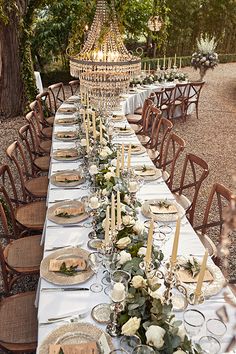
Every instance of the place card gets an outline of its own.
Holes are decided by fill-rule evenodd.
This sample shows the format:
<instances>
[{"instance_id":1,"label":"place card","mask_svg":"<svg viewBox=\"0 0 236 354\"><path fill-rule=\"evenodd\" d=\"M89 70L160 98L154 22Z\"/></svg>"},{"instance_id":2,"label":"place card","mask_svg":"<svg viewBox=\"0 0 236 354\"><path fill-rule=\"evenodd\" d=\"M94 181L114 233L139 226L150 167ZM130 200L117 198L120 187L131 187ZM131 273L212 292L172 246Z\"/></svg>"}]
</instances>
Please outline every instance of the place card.
<instances>
[{"instance_id":1,"label":"place card","mask_svg":"<svg viewBox=\"0 0 236 354\"><path fill-rule=\"evenodd\" d=\"M56 175L55 177L55 181L58 182L76 182L80 180L81 179L80 175L76 174L64 174L60 175Z\"/></svg>"},{"instance_id":2,"label":"place card","mask_svg":"<svg viewBox=\"0 0 236 354\"><path fill-rule=\"evenodd\" d=\"M151 213L154 214L174 214L178 212L178 211L175 205L169 205L168 207L162 206L160 206L156 204L150 204L149 207Z\"/></svg>"},{"instance_id":3,"label":"place card","mask_svg":"<svg viewBox=\"0 0 236 354\"><path fill-rule=\"evenodd\" d=\"M135 174L139 176L154 176L156 173L155 169L151 168L150 169L148 168L144 169L146 170L142 169L135 169Z\"/></svg>"},{"instance_id":4,"label":"place card","mask_svg":"<svg viewBox=\"0 0 236 354\"><path fill-rule=\"evenodd\" d=\"M49 354L94 354L98 354L97 342L91 342L90 343L76 344L67 344L63 345L53 344L49 346Z\"/></svg>"}]
</instances>

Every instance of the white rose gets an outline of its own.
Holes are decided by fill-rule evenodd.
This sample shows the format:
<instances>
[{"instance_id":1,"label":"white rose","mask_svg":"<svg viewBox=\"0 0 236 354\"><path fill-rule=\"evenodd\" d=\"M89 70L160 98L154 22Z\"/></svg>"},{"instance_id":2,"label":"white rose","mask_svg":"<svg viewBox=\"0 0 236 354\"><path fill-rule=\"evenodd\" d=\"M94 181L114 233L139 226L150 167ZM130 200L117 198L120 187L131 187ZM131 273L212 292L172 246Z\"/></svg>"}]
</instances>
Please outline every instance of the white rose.
<instances>
[{"instance_id":1,"label":"white rose","mask_svg":"<svg viewBox=\"0 0 236 354\"><path fill-rule=\"evenodd\" d=\"M186 333L185 329L183 325L182 325L180 326L179 326L177 335L180 337L181 341L182 342L183 342L186 335Z\"/></svg>"},{"instance_id":2,"label":"white rose","mask_svg":"<svg viewBox=\"0 0 236 354\"><path fill-rule=\"evenodd\" d=\"M109 195L109 191L108 190L104 188L102 191L102 195L105 196Z\"/></svg>"},{"instance_id":3,"label":"white rose","mask_svg":"<svg viewBox=\"0 0 236 354\"><path fill-rule=\"evenodd\" d=\"M155 325L151 325L147 330L146 332L147 344L151 346L153 346L158 349L162 348L164 344L164 339L163 339L166 332L163 328L160 327Z\"/></svg>"},{"instance_id":4,"label":"white rose","mask_svg":"<svg viewBox=\"0 0 236 354\"><path fill-rule=\"evenodd\" d=\"M83 148L84 147L87 145L86 139L81 139L80 144Z\"/></svg>"},{"instance_id":5,"label":"white rose","mask_svg":"<svg viewBox=\"0 0 236 354\"><path fill-rule=\"evenodd\" d=\"M110 155L112 154L112 150L107 146L105 146L103 150L106 151L107 154Z\"/></svg>"},{"instance_id":6,"label":"white rose","mask_svg":"<svg viewBox=\"0 0 236 354\"><path fill-rule=\"evenodd\" d=\"M139 251L138 252L138 256L145 256L146 254L147 248L145 247L140 247Z\"/></svg>"},{"instance_id":7,"label":"white rose","mask_svg":"<svg viewBox=\"0 0 236 354\"><path fill-rule=\"evenodd\" d=\"M105 160L108 156L107 152L103 150L99 152L101 153L99 155L102 160Z\"/></svg>"},{"instance_id":8,"label":"white rose","mask_svg":"<svg viewBox=\"0 0 236 354\"><path fill-rule=\"evenodd\" d=\"M102 145L106 146L107 144L107 140L104 138L102 138L102 143L101 141Z\"/></svg>"},{"instance_id":9,"label":"white rose","mask_svg":"<svg viewBox=\"0 0 236 354\"><path fill-rule=\"evenodd\" d=\"M139 288L143 288L146 287L147 283L147 279L146 281L142 276L138 275L136 277L135 275L132 279L132 286L137 289Z\"/></svg>"},{"instance_id":10,"label":"white rose","mask_svg":"<svg viewBox=\"0 0 236 354\"><path fill-rule=\"evenodd\" d=\"M128 336L130 336L135 335L135 334L139 328L140 327L141 319L136 317L131 317L122 327L122 334Z\"/></svg>"},{"instance_id":11,"label":"white rose","mask_svg":"<svg viewBox=\"0 0 236 354\"><path fill-rule=\"evenodd\" d=\"M98 169L96 165L91 165L89 169L89 172L91 176L96 175L98 173Z\"/></svg>"},{"instance_id":12,"label":"white rose","mask_svg":"<svg viewBox=\"0 0 236 354\"><path fill-rule=\"evenodd\" d=\"M124 202L129 205L131 203L131 199L129 195L126 194L124 198Z\"/></svg>"},{"instance_id":13,"label":"white rose","mask_svg":"<svg viewBox=\"0 0 236 354\"><path fill-rule=\"evenodd\" d=\"M137 221L133 227L133 231L137 234L139 235L142 234L144 227L143 223L142 223L139 221Z\"/></svg>"},{"instance_id":14,"label":"white rose","mask_svg":"<svg viewBox=\"0 0 236 354\"><path fill-rule=\"evenodd\" d=\"M124 237L122 238L119 240L118 240L116 244L119 249L123 249L127 247L131 242L131 239L128 237Z\"/></svg>"},{"instance_id":15,"label":"white rose","mask_svg":"<svg viewBox=\"0 0 236 354\"><path fill-rule=\"evenodd\" d=\"M180 349L176 351L172 354L186 354L186 352Z\"/></svg>"},{"instance_id":16,"label":"white rose","mask_svg":"<svg viewBox=\"0 0 236 354\"><path fill-rule=\"evenodd\" d=\"M130 215L126 215L122 217L122 223L127 226L128 225L132 225L136 222L135 221Z\"/></svg>"},{"instance_id":17,"label":"white rose","mask_svg":"<svg viewBox=\"0 0 236 354\"><path fill-rule=\"evenodd\" d=\"M129 253L124 250L122 250L119 255L120 255L119 262L120 265L122 265L131 260L132 260L132 258L130 254L131 253Z\"/></svg>"},{"instance_id":18,"label":"white rose","mask_svg":"<svg viewBox=\"0 0 236 354\"><path fill-rule=\"evenodd\" d=\"M164 299L163 298L163 292L158 289L154 291L151 291L149 288L149 291L148 291L150 295L153 299L160 299L161 301L162 303Z\"/></svg>"},{"instance_id":19,"label":"white rose","mask_svg":"<svg viewBox=\"0 0 236 354\"><path fill-rule=\"evenodd\" d=\"M114 173L115 173L116 169L115 167L111 166L107 169L111 172Z\"/></svg>"},{"instance_id":20,"label":"white rose","mask_svg":"<svg viewBox=\"0 0 236 354\"><path fill-rule=\"evenodd\" d=\"M109 181L113 176L114 178L114 173L110 172L107 172L104 176L105 180Z\"/></svg>"}]
</instances>

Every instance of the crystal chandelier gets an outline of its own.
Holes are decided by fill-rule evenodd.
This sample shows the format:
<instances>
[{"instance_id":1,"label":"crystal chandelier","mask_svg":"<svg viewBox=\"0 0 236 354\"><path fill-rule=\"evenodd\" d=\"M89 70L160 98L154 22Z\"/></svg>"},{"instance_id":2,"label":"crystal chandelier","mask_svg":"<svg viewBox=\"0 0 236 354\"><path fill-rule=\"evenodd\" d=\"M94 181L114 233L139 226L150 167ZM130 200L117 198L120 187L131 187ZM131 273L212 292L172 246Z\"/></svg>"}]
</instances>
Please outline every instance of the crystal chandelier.
<instances>
[{"instance_id":1,"label":"crystal chandelier","mask_svg":"<svg viewBox=\"0 0 236 354\"><path fill-rule=\"evenodd\" d=\"M86 40L79 54L70 57L70 72L73 77L79 78L81 73L88 71L99 71L127 73L132 77L140 74L141 68L141 59L138 57L130 53L126 48L123 42L122 37L119 31L114 4L114 0L109 1L105 0L98 0L94 19Z\"/></svg>"}]
</instances>

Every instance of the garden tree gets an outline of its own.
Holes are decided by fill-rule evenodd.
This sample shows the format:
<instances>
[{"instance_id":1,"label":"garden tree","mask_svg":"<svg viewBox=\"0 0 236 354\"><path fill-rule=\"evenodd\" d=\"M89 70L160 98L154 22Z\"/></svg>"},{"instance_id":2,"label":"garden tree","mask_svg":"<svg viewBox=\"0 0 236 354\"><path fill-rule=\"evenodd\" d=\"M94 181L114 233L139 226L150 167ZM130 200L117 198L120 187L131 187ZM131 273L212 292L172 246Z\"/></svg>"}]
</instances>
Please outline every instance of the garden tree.
<instances>
[{"instance_id":1,"label":"garden tree","mask_svg":"<svg viewBox=\"0 0 236 354\"><path fill-rule=\"evenodd\" d=\"M0 0L0 111L1 117L6 118L22 114L27 100L35 96L36 90L33 73L33 68L31 58L30 43L29 38L31 26L33 22L34 10L45 1L43 0Z\"/></svg>"}]
</instances>

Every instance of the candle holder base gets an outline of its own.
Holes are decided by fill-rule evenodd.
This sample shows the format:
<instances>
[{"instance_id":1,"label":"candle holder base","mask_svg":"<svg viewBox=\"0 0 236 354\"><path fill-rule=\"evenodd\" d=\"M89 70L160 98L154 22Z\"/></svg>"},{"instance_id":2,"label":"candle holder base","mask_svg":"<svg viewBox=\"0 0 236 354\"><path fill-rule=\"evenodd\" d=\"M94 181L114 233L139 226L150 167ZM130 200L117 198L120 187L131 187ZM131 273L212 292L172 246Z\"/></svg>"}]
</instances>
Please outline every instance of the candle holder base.
<instances>
[{"instance_id":1,"label":"candle holder base","mask_svg":"<svg viewBox=\"0 0 236 354\"><path fill-rule=\"evenodd\" d=\"M196 295L195 293L190 293L187 298L187 299L189 303L189 304L194 305L198 305L203 304L205 300L204 295L202 292L200 295Z\"/></svg>"}]
</instances>

